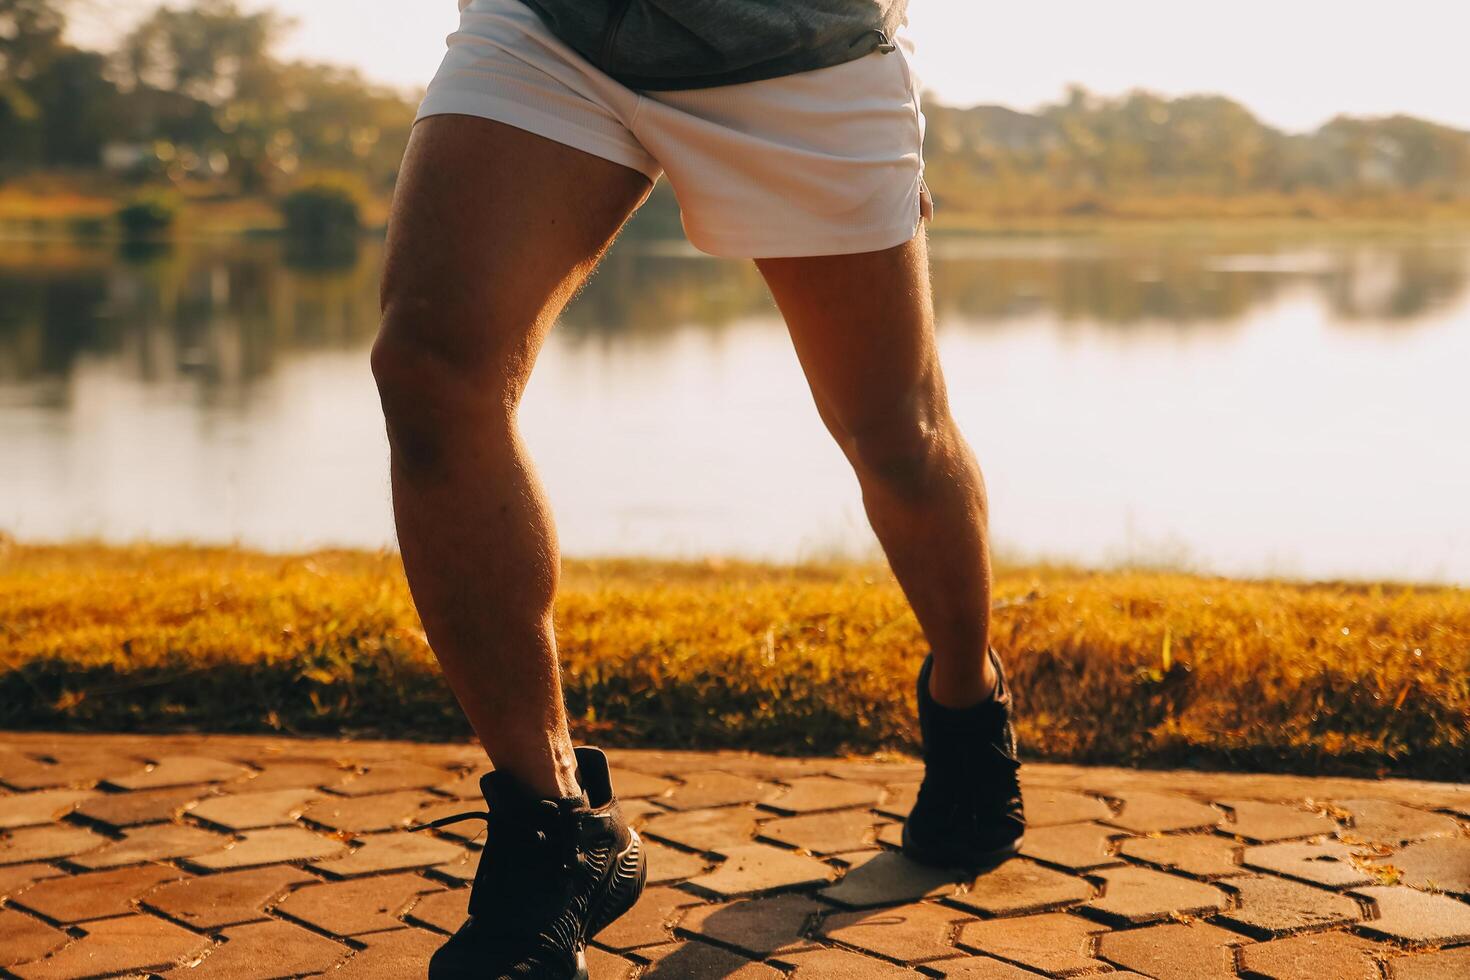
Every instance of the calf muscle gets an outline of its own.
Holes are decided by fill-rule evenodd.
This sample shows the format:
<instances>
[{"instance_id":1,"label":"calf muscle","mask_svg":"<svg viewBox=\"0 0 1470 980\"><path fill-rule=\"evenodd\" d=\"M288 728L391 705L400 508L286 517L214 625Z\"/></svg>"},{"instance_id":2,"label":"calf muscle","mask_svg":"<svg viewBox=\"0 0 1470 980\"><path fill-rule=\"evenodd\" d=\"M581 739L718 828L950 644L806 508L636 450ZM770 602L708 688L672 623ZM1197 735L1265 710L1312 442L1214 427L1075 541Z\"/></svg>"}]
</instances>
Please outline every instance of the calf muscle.
<instances>
[{"instance_id":1,"label":"calf muscle","mask_svg":"<svg viewBox=\"0 0 1470 980\"><path fill-rule=\"evenodd\" d=\"M535 791L550 797L576 795L575 764L562 701L550 615L560 558L550 511L513 416L546 332L648 190L648 179L634 171L499 123L465 116L433 116L415 126L395 196L383 280L383 323L371 357L389 433L394 509L400 546L414 601L445 675L493 763Z\"/></svg>"}]
</instances>

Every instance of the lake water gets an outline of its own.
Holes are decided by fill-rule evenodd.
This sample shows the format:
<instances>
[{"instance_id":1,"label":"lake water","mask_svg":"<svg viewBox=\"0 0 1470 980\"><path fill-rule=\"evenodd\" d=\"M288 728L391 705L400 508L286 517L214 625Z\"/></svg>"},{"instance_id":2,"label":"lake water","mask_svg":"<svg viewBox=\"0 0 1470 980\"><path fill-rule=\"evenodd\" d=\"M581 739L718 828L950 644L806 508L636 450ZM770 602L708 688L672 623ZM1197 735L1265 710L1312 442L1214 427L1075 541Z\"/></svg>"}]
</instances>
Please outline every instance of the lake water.
<instances>
[{"instance_id":1,"label":"lake water","mask_svg":"<svg viewBox=\"0 0 1470 980\"><path fill-rule=\"evenodd\" d=\"M1470 236L1271 238L1126 235L936 239L934 275L942 352L956 412L988 475L995 542L1004 555L1103 565L1158 562L1229 574L1470 581ZM22 539L197 540L282 549L392 544L384 436L366 356L376 324L377 243L328 261L295 256L273 241L193 242L141 253L105 243L0 241L0 529ZM819 424L778 316L749 264L705 259L680 244L625 239L553 333L526 397L522 424L556 509L567 555L745 556L783 560L876 554L850 470Z\"/></svg>"}]
</instances>

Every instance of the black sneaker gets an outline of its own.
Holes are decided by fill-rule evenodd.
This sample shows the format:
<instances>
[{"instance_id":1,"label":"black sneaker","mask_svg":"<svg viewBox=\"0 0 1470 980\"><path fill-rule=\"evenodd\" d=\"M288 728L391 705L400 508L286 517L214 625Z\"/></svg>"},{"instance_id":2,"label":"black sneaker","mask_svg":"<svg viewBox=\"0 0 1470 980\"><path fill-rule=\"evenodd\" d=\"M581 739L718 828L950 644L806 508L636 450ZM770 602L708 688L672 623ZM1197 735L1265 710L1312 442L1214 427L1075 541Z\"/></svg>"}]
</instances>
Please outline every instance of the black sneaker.
<instances>
[{"instance_id":1,"label":"black sneaker","mask_svg":"<svg viewBox=\"0 0 1470 980\"><path fill-rule=\"evenodd\" d=\"M966 709L948 709L933 700L929 688L933 654L925 659L918 678L919 718L926 771L915 804L902 830L903 852L912 859L926 865L975 869L997 865L1020 851L1025 825L1015 736L1011 720L1012 698L998 655L990 651L998 679L993 698Z\"/></svg>"},{"instance_id":2,"label":"black sneaker","mask_svg":"<svg viewBox=\"0 0 1470 980\"><path fill-rule=\"evenodd\" d=\"M491 772L481 780L488 812L473 812L442 818L419 829L437 827L466 819L485 819L488 835L471 892L468 920L430 959L429 980L587 980L585 942L635 905L646 881L646 861L639 836L627 825L611 788L607 761L600 749L576 748L580 782L587 799L537 799L506 774Z\"/></svg>"}]
</instances>

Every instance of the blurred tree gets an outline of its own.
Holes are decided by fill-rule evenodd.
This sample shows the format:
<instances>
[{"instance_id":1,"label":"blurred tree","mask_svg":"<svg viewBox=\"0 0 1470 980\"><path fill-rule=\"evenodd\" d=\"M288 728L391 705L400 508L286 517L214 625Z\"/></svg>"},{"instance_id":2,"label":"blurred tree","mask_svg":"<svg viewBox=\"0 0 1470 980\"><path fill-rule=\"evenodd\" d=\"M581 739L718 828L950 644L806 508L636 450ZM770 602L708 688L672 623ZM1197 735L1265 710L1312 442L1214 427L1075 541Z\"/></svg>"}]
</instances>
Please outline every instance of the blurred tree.
<instances>
[{"instance_id":1,"label":"blurred tree","mask_svg":"<svg viewBox=\"0 0 1470 980\"><path fill-rule=\"evenodd\" d=\"M64 43L65 11L69 4L61 0L0 0L0 165L9 168L43 166L96 167L103 143L117 133L117 90L105 76L106 58L95 52L79 50Z\"/></svg>"},{"instance_id":2,"label":"blurred tree","mask_svg":"<svg viewBox=\"0 0 1470 980\"><path fill-rule=\"evenodd\" d=\"M272 68L271 49L291 23L272 10L245 13L234 0L199 0L193 6L179 9L160 7L125 37L116 56L121 80L129 87L150 87L179 93L217 107L246 96Z\"/></svg>"},{"instance_id":3,"label":"blurred tree","mask_svg":"<svg viewBox=\"0 0 1470 980\"><path fill-rule=\"evenodd\" d=\"M61 38L65 23L64 15L57 0L0 0L0 147L6 147L5 158L35 157L39 151L38 132L42 111L35 89L39 77L43 76L62 49Z\"/></svg>"},{"instance_id":4,"label":"blurred tree","mask_svg":"<svg viewBox=\"0 0 1470 980\"><path fill-rule=\"evenodd\" d=\"M273 153L284 124L283 85L271 51L290 23L272 10L245 13L234 0L200 0L192 6L178 9L159 7L124 39L114 59L117 78L126 91L139 94L140 100L161 114L136 120L145 130L171 127L176 141L185 144L169 163L176 177L190 171L231 172L246 192L262 188L273 171ZM150 92L164 92L209 107L209 114L180 112L180 103L147 98Z\"/></svg>"}]
</instances>

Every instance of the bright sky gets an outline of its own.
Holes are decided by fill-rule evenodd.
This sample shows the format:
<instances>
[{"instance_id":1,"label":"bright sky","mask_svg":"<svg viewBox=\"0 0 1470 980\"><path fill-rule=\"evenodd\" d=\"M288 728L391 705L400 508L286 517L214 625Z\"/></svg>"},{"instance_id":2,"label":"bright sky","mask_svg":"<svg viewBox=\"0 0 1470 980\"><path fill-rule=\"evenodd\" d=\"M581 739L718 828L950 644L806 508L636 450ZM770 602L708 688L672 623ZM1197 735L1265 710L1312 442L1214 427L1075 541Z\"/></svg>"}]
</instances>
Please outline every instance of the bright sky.
<instances>
[{"instance_id":1,"label":"bright sky","mask_svg":"<svg viewBox=\"0 0 1470 980\"><path fill-rule=\"evenodd\" d=\"M1235 0L1230 4L1150 0L911 0L911 33L917 43L924 86L950 104L993 102L1024 109L1059 98L1069 82L1109 95L1140 87L1168 94L1219 93L1238 99L1271 124L1295 130L1312 128L1340 112L1363 115L1405 112L1470 129L1470 66L1463 44L1470 35L1470 5L1459 0L1398 0L1390 5L1364 0ZM288 56L356 64L374 78L405 87L423 86L439 61L444 37L457 23L456 0L242 0L246 7L277 6L300 22L287 45ZM121 0L78 12L75 36L85 43L106 44L134 12L152 8L153 0Z\"/></svg>"}]
</instances>

